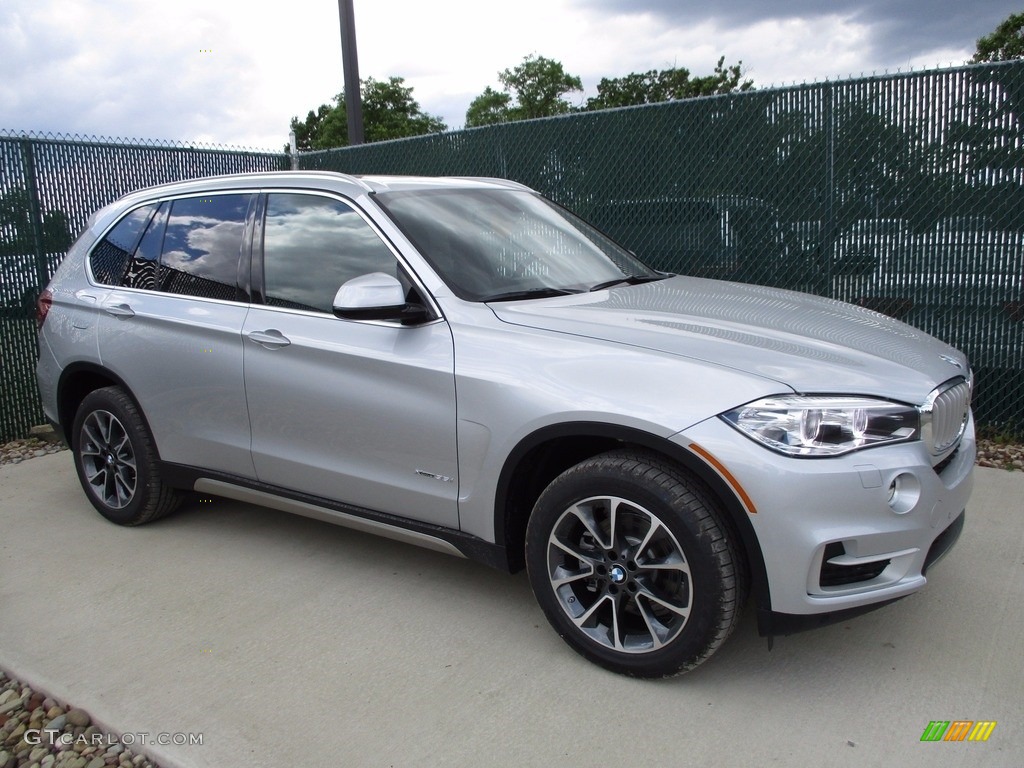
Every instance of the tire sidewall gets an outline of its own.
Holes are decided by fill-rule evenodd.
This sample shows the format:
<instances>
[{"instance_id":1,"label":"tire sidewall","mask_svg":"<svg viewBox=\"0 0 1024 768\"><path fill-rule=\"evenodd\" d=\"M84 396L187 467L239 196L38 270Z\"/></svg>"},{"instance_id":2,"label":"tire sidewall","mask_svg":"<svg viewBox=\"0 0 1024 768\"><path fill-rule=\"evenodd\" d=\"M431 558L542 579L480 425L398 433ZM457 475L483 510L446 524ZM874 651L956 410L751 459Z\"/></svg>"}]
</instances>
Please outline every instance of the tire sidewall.
<instances>
[{"instance_id":1,"label":"tire sidewall","mask_svg":"<svg viewBox=\"0 0 1024 768\"><path fill-rule=\"evenodd\" d=\"M613 671L641 677L663 677L673 675L697 665L714 649L720 625L725 589L712 544L713 536L687 506L681 506L678 495L640 481L634 473L609 465L594 471L592 462L585 462L560 475L540 496L529 521L526 542L526 558L528 574L536 599L559 635L586 658ZM636 503L658 518L675 537L689 566L691 575L691 609L688 620L675 638L664 648L643 653L625 653L602 646L581 632L567 615L550 584L547 561L548 538L553 527L567 509L584 498L614 496ZM694 498L707 509L708 502L688 487Z\"/></svg>"}]
</instances>

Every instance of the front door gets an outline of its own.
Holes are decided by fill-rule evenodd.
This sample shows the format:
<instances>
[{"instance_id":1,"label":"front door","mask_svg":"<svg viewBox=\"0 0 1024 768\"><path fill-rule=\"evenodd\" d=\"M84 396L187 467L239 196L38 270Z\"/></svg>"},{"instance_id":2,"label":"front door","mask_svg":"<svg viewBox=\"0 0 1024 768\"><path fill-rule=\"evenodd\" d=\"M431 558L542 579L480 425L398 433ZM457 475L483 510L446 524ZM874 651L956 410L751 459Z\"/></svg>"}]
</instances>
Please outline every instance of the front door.
<instances>
[{"instance_id":1,"label":"front door","mask_svg":"<svg viewBox=\"0 0 1024 768\"><path fill-rule=\"evenodd\" d=\"M333 295L345 280L376 271L400 276L404 267L367 219L350 204L334 197L312 193L270 192L266 197L262 234L258 226L254 251L262 244L262 279L254 275L254 283L262 283L263 304L253 304L243 326L245 384L252 434L252 453L258 479L271 485L432 524L457 528L457 463L453 340L448 325L441 319L415 327L388 322L342 320L332 314ZM254 270L260 270L260 259L254 258Z\"/></svg>"}]
</instances>

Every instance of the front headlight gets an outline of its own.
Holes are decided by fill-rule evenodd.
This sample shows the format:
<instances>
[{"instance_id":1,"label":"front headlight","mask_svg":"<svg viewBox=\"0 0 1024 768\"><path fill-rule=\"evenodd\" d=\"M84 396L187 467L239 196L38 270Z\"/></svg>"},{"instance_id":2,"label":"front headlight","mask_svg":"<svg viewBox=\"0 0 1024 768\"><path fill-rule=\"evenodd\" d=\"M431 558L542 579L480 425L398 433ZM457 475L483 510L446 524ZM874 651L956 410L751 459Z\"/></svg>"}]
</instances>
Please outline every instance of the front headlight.
<instances>
[{"instance_id":1,"label":"front headlight","mask_svg":"<svg viewBox=\"0 0 1024 768\"><path fill-rule=\"evenodd\" d=\"M824 396L779 396L762 399L722 414L721 418L749 437L778 452L795 457L823 457L839 455L863 448L914 439L919 436L920 424L919 412L915 407L867 398Z\"/></svg>"}]
</instances>

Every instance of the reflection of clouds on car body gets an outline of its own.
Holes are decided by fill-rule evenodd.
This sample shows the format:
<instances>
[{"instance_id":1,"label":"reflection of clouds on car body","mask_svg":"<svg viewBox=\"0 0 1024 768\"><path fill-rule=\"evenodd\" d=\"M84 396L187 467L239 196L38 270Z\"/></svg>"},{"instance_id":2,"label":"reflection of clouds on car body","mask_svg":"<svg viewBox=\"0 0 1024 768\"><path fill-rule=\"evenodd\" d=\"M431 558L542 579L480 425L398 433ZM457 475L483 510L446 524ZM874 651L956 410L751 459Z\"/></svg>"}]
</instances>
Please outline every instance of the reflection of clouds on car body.
<instances>
[{"instance_id":1,"label":"reflection of clouds on car body","mask_svg":"<svg viewBox=\"0 0 1024 768\"><path fill-rule=\"evenodd\" d=\"M217 272L226 262L237 262L237 245L244 226L243 222L211 222L209 225L192 229L187 232L187 251L180 249L165 252L165 265L172 268L192 266L192 271L199 273L206 272ZM184 226L172 217L168 227L167 237L172 238L170 226Z\"/></svg>"},{"instance_id":2,"label":"reflection of clouds on car body","mask_svg":"<svg viewBox=\"0 0 1024 768\"><path fill-rule=\"evenodd\" d=\"M173 201L163 240L163 253L161 257L161 268L171 272L175 271L216 282L234 284L240 245L245 226L245 219L250 201L249 195L226 194L209 197L180 199ZM193 292L178 282L179 289ZM175 278L168 276L164 281Z\"/></svg>"}]
</instances>

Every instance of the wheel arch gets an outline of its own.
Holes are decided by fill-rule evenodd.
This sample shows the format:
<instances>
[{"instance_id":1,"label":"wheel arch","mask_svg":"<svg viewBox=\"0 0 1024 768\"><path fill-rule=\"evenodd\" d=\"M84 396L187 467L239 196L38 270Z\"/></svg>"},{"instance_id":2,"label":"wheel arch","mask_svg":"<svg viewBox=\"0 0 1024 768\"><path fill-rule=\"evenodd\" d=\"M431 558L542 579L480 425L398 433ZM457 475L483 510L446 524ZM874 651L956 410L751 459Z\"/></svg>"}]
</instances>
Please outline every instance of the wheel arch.
<instances>
[{"instance_id":1,"label":"wheel arch","mask_svg":"<svg viewBox=\"0 0 1024 768\"><path fill-rule=\"evenodd\" d=\"M723 508L730 532L737 537L748 564L751 581L751 592L760 610L770 610L770 596L762 551L744 505L729 485L701 456L667 439L632 427L594 422L570 422L544 427L524 437L509 454L499 476L494 505L495 543L502 546L507 554L509 571L517 572L524 567L526 525L536 499L552 480L568 468L590 457L613 449L633 447L653 452L670 461L702 483Z\"/></svg>"},{"instance_id":2,"label":"wheel arch","mask_svg":"<svg viewBox=\"0 0 1024 768\"><path fill-rule=\"evenodd\" d=\"M58 382L57 393L58 424L62 431L66 442L71 445L74 420L79 407L86 396L95 390L110 386L116 386L122 389L135 405L148 431L152 434L145 412L131 388L118 376L107 369L95 363L85 361L70 364L62 371Z\"/></svg>"}]
</instances>

